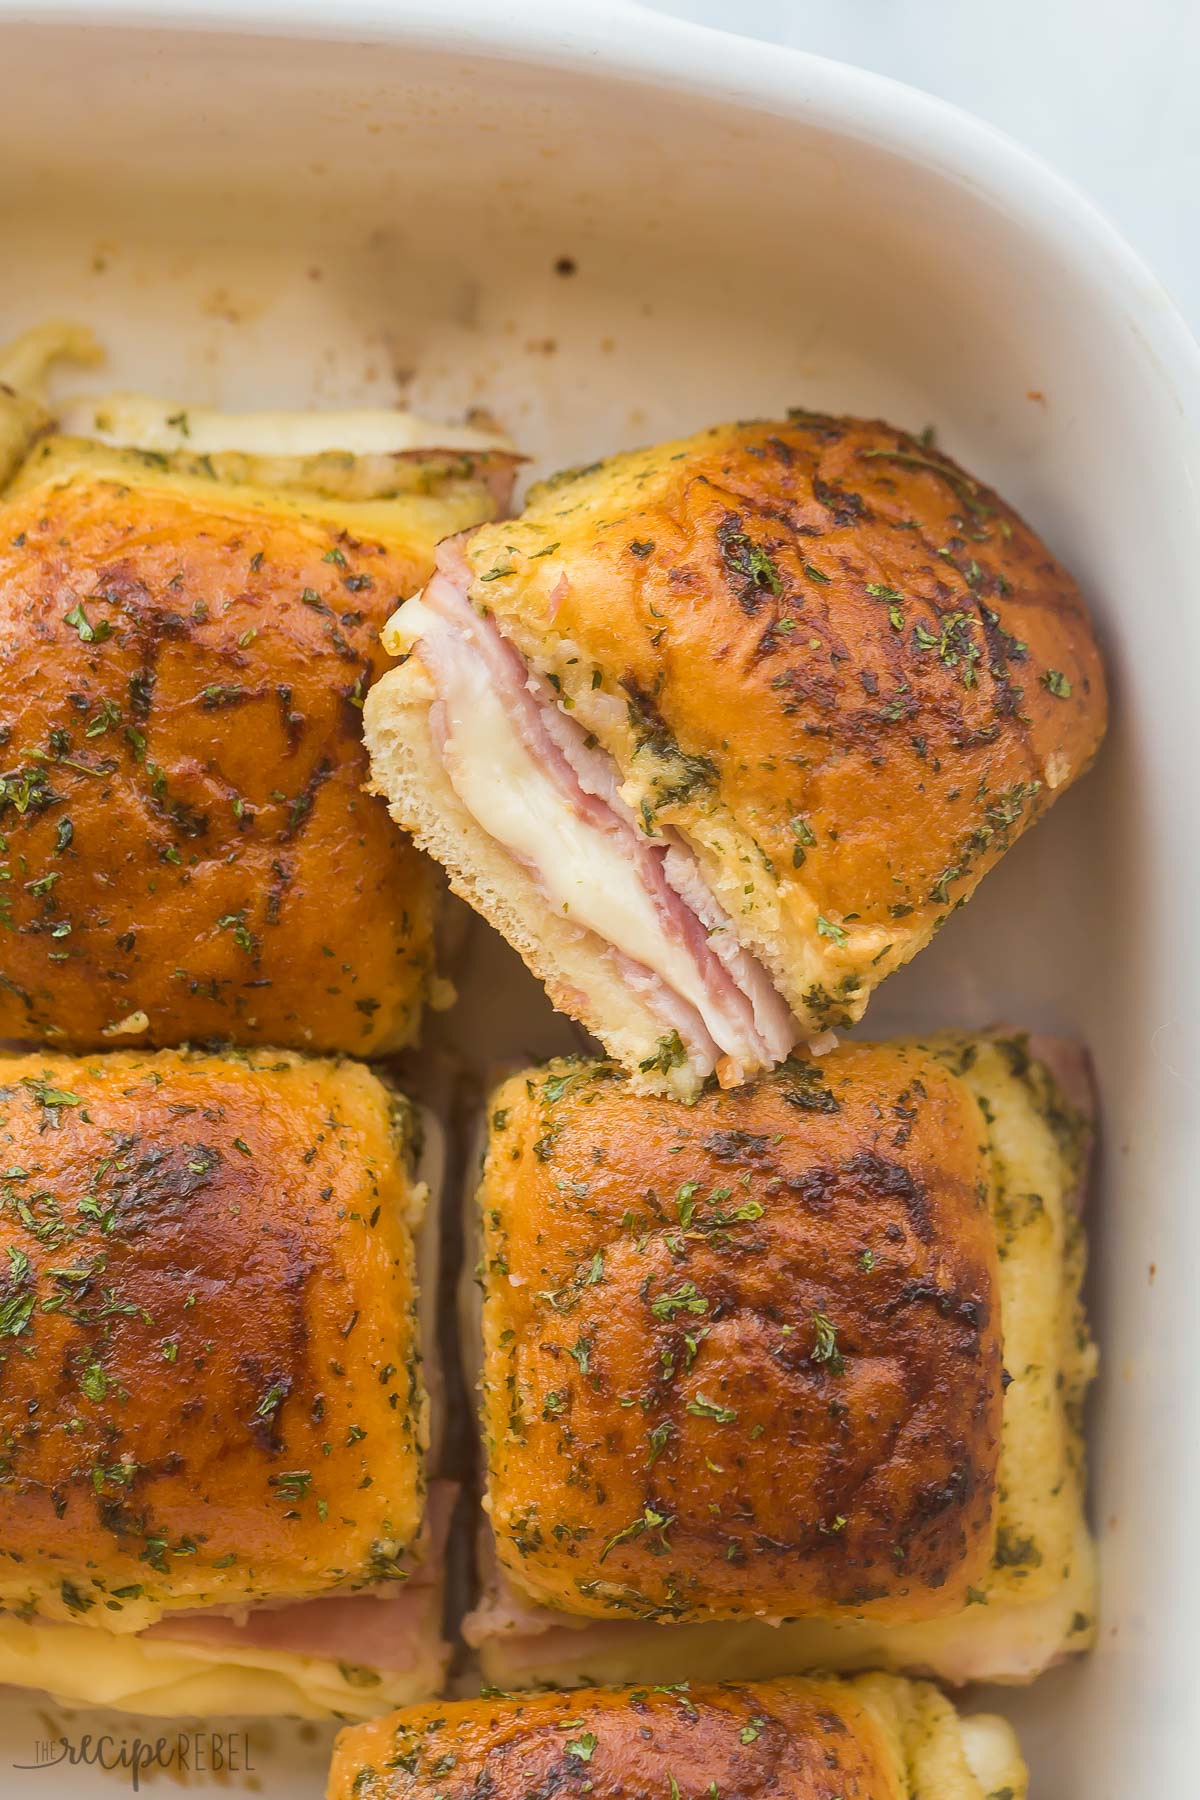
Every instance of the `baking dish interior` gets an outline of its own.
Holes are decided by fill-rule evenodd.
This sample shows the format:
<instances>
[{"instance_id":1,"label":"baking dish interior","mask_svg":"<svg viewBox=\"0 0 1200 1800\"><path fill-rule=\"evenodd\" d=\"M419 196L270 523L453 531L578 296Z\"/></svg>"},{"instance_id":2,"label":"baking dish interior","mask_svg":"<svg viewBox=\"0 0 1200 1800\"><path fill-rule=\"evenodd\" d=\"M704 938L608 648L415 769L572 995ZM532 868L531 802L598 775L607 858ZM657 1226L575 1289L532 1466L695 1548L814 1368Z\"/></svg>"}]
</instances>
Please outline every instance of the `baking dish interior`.
<instances>
[{"instance_id":1,"label":"baking dish interior","mask_svg":"<svg viewBox=\"0 0 1200 1800\"><path fill-rule=\"evenodd\" d=\"M0 111L0 337L58 313L91 323L111 350L108 370L64 378L64 387L132 386L232 408L403 402L438 418L487 407L543 471L714 421L797 405L880 414L937 440L1015 501L1079 577L1098 615L1115 680L1116 722L1099 766L1004 863L925 954L873 1001L868 1033L1004 1021L1082 1034L1097 1059L1105 1143L1093 1214L1092 1303L1104 1358L1093 1432L1094 1516L1104 1549L1103 1625L1095 1656L1001 1702L1023 1729L1039 1792L1068 1800L1181 1791L1197 1576L1190 1517L1199 1478L1193 1277L1200 1252L1192 1159L1197 1082L1194 913L1198 525L1194 420L1152 329L1163 303L1072 207L999 147L985 180L986 146L964 122L964 163L954 170L954 123L916 98L907 128L894 94L797 58L790 99L780 97L778 55L680 31L680 66L623 74L600 44L590 67L459 47L24 25L0 22L6 103ZM476 1063L572 1047L573 1036L504 947L475 931L449 1035ZM318 1794L328 1736L281 1726L255 1734L264 1791ZM55 1710L15 1697L0 1706L0 1764L30 1762ZM94 1769L41 1775L46 1792L104 1793Z\"/></svg>"}]
</instances>

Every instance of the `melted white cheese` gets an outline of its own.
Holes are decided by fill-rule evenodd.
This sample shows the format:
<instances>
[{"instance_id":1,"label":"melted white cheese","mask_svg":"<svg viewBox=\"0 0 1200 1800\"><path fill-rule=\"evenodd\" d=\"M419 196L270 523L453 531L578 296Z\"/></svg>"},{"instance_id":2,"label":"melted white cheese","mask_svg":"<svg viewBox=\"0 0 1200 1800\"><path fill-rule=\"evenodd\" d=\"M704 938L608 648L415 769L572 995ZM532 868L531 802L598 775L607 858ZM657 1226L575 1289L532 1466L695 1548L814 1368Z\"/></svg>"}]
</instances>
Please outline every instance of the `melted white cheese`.
<instances>
[{"instance_id":1,"label":"melted white cheese","mask_svg":"<svg viewBox=\"0 0 1200 1800\"><path fill-rule=\"evenodd\" d=\"M335 411L265 411L240 414L202 407L179 407L148 396L119 392L69 403L59 413L59 428L67 434L87 437L109 445L165 453L184 450L196 455L235 452L252 455L309 457L332 451L362 456L391 454L428 448L474 450L509 448L509 441L499 432L433 422L399 409L370 408Z\"/></svg>"},{"instance_id":2,"label":"melted white cheese","mask_svg":"<svg viewBox=\"0 0 1200 1800\"><path fill-rule=\"evenodd\" d=\"M0 1613L0 1684L42 1691L68 1706L112 1707L159 1717L204 1716L260 1717L281 1714L312 1718L336 1716L366 1718L390 1707L420 1702L442 1690L444 1670L435 1606L413 1649L413 1666L402 1673L385 1672L372 1682L366 1673L322 1658L227 1643L215 1648L157 1637L117 1636L101 1628L20 1621Z\"/></svg>"},{"instance_id":3,"label":"melted white cheese","mask_svg":"<svg viewBox=\"0 0 1200 1800\"><path fill-rule=\"evenodd\" d=\"M591 932L658 977L699 1014L718 1048L757 1064L758 1048L737 1034L735 1020L714 1004L701 972L685 944L671 937L621 841L581 819L526 745L506 710L483 657L459 654L439 660L438 690L445 716L444 768L456 793L478 824L536 879L548 902L562 917ZM436 633L455 637L457 629L416 596L395 615L385 639L388 649L401 651Z\"/></svg>"},{"instance_id":4,"label":"melted white cheese","mask_svg":"<svg viewBox=\"0 0 1200 1800\"><path fill-rule=\"evenodd\" d=\"M1012 1728L1004 1718L990 1714L959 1715L959 1723L964 1757L983 1794L991 1797L1009 1790L1015 1797L1025 1792L1025 1768Z\"/></svg>"}]
</instances>

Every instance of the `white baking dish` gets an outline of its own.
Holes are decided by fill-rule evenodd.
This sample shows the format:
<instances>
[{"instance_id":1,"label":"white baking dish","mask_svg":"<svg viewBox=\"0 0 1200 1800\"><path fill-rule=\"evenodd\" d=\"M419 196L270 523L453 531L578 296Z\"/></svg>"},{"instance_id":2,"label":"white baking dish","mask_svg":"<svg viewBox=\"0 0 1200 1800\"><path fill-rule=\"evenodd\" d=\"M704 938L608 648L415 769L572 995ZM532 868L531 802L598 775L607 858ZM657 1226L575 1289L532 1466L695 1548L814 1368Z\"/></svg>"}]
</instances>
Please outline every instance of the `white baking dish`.
<instances>
[{"instance_id":1,"label":"white baking dish","mask_svg":"<svg viewBox=\"0 0 1200 1800\"><path fill-rule=\"evenodd\" d=\"M1200 1205L1200 983L1195 943L1200 643L1200 357L1160 290L1081 198L1000 137L924 96L835 65L702 32L631 7L416 5L349 3L17 8L0 1L0 337L57 312L91 322L113 350L108 379L219 405L346 404L401 395L437 416L485 403L544 466L791 402L936 424L942 444L1014 498L1079 575L1100 617L1115 679L1117 720L1100 768L991 876L970 908L871 1007L869 1030L997 1019L1080 1031L1094 1048L1104 1100L1105 1167L1093 1214L1094 1306L1105 1367L1094 1417L1094 1511L1104 1550L1103 1632L1096 1655L1003 1702L1023 1728L1040 1796L1079 1800L1193 1793L1200 1571L1193 1520L1200 1483ZM451 1031L477 1055L548 1050L570 1040L510 954L477 933L466 994ZM63 1729L75 1744L94 1722L12 1698L0 1712L0 1789L57 1799L112 1791L85 1767L7 1773ZM318 1793L327 1734L283 1726L253 1735L254 1780L270 1795Z\"/></svg>"}]
</instances>

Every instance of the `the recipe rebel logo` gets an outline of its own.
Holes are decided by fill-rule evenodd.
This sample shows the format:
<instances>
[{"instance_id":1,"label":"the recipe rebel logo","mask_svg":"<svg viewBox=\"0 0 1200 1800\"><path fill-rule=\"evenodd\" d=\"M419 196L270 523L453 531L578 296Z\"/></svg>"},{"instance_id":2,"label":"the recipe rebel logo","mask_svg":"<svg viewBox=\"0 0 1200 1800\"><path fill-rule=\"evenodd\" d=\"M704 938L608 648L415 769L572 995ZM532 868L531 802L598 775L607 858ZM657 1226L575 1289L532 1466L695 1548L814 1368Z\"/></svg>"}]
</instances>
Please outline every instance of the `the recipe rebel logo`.
<instances>
[{"instance_id":1,"label":"the recipe rebel logo","mask_svg":"<svg viewBox=\"0 0 1200 1800\"><path fill-rule=\"evenodd\" d=\"M204 1730L166 1734L153 1739L86 1733L74 1738L64 1735L37 1740L34 1749L34 1761L12 1763L13 1770L35 1773L58 1768L96 1768L108 1773L127 1775L132 1792L138 1793L145 1778L157 1775L182 1776L201 1775L236 1776L255 1772L248 1733Z\"/></svg>"}]
</instances>

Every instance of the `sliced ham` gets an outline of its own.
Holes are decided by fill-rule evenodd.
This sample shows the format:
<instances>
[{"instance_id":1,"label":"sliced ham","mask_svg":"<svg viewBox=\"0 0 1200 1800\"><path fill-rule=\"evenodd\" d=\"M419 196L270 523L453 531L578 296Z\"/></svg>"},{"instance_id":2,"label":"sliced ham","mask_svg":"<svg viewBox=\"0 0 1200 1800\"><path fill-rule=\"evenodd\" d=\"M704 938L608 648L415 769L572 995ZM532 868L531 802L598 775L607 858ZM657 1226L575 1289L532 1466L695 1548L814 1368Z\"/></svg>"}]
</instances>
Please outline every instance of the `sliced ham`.
<instances>
[{"instance_id":1,"label":"sliced ham","mask_svg":"<svg viewBox=\"0 0 1200 1800\"><path fill-rule=\"evenodd\" d=\"M881 1626L858 1618L784 1620L756 1618L725 1626L708 1623L669 1625L638 1619L599 1619L556 1612L521 1594L498 1564L490 1529L481 1530L478 1555L481 1589L475 1607L462 1621L463 1640L478 1654L486 1679L506 1687L676 1680L701 1670L705 1680L761 1679L791 1673L798 1667L828 1667L841 1670L880 1667L929 1676L958 1687L978 1680L1026 1683L1067 1656L1073 1617L1090 1593L1092 1549L1082 1519L1062 1585L1040 1599L998 1595L988 1601L986 1630L980 1630L974 1609L905 1627Z\"/></svg>"},{"instance_id":2,"label":"sliced ham","mask_svg":"<svg viewBox=\"0 0 1200 1800\"><path fill-rule=\"evenodd\" d=\"M202 1613L186 1614L157 1622L140 1635L217 1650L226 1646L302 1655L393 1673L403 1673L424 1659L431 1625L436 1627L441 1607L437 1589L429 1583L402 1583L393 1597L367 1593L298 1602L275 1608L248 1608L243 1624L230 1617Z\"/></svg>"},{"instance_id":3,"label":"sliced ham","mask_svg":"<svg viewBox=\"0 0 1200 1800\"><path fill-rule=\"evenodd\" d=\"M216 1649L226 1646L302 1655L395 1673L403 1673L425 1658L431 1633L436 1635L440 1626L442 1573L457 1489L454 1482L432 1482L426 1509L426 1529L409 1577L368 1591L334 1594L307 1600L172 1614L147 1627L141 1636Z\"/></svg>"},{"instance_id":4,"label":"sliced ham","mask_svg":"<svg viewBox=\"0 0 1200 1800\"><path fill-rule=\"evenodd\" d=\"M1096 1111L1095 1078L1088 1049L1077 1039L1034 1032L1028 1039L1028 1054L1043 1065L1054 1079L1068 1103L1089 1126L1093 1124Z\"/></svg>"},{"instance_id":5,"label":"sliced ham","mask_svg":"<svg viewBox=\"0 0 1200 1800\"><path fill-rule=\"evenodd\" d=\"M565 1631L575 1636L598 1623L586 1616L557 1612L522 1594L507 1578L498 1561L494 1535L486 1519L480 1526L476 1539L476 1560L479 1589L476 1605L462 1619L461 1631L467 1645L476 1651L495 1638L516 1639L542 1637L551 1632Z\"/></svg>"},{"instance_id":6,"label":"sliced ham","mask_svg":"<svg viewBox=\"0 0 1200 1800\"><path fill-rule=\"evenodd\" d=\"M569 915L583 928L606 941L627 983L660 1019L665 1032L677 1030L695 1064L730 1086L784 1059L801 1034L796 1021L762 965L739 943L731 920L716 900L691 849L674 830L648 832L621 796L619 768L560 704L549 683L532 670L490 617L480 617L467 599L469 572L457 544L442 546L439 569L422 593L401 610L398 623L437 690L429 717L434 741L453 786L476 819L532 876L549 902L559 909L562 869L550 859L579 856L581 844L595 852L594 867L610 872L607 884L581 878ZM505 736L504 753L482 771L458 742L488 707L497 713ZM562 820L561 830L512 827L514 791L522 782L507 779L505 761L533 785L539 821Z\"/></svg>"}]
</instances>

